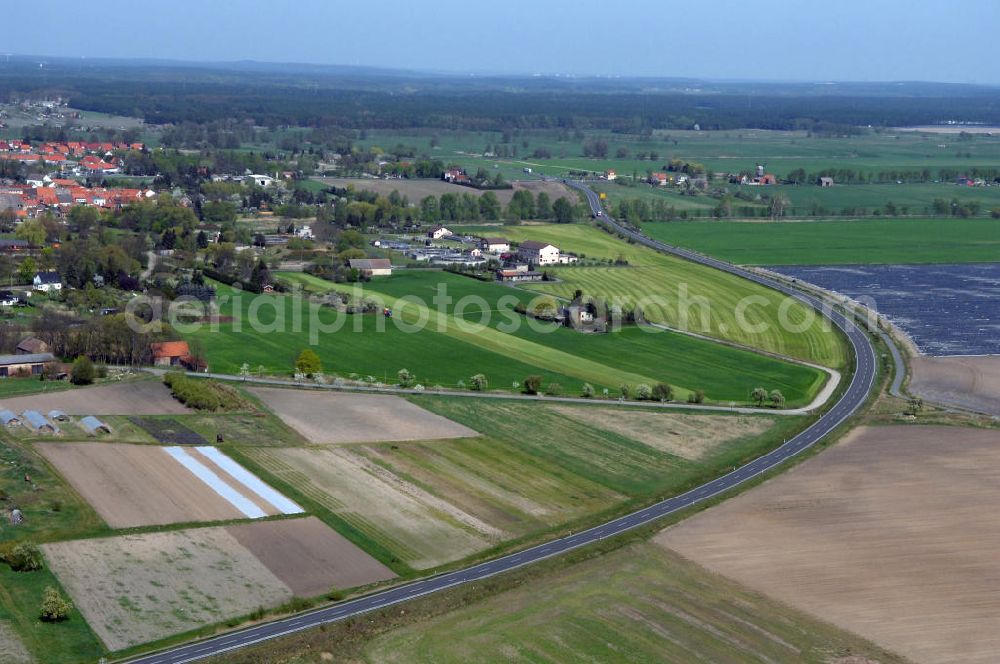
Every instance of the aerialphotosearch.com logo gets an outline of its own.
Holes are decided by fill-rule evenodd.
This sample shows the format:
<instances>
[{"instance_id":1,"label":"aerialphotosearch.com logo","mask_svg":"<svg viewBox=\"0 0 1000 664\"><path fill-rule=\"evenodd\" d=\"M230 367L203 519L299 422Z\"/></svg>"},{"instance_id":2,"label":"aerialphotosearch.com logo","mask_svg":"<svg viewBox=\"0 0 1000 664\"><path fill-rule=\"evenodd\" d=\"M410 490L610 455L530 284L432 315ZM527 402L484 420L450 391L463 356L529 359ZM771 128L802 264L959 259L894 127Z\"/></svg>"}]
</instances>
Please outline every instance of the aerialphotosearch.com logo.
<instances>
[{"instance_id":1,"label":"aerialphotosearch.com logo","mask_svg":"<svg viewBox=\"0 0 1000 664\"><path fill-rule=\"evenodd\" d=\"M385 333L390 327L411 335L427 330L473 334L494 330L504 334L514 334L526 326L533 332L549 335L564 324L590 331L614 331L630 325L652 335L667 330L745 339L762 338L776 331L793 335L816 329L830 330L832 306L825 302L822 312L794 297L774 293L746 295L730 305L730 312L703 295L691 292L688 283L677 283L673 294L651 294L635 299L580 296L573 300L515 290L490 301L477 293L454 298L446 282L437 284L429 301L413 294L392 298L366 290L362 284L343 284L322 295L307 293L298 285L283 293L258 294L241 290L238 285L206 303L186 296L172 300L144 295L133 298L124 309L129 327L137 333L159 333L167 324L182 335L203 331L258 334L307 333L310 345L319 345L325 337L347 330L357 333ZM874 300L860 301L871 325L878 325Z\"/></svg>"}]
</instances>

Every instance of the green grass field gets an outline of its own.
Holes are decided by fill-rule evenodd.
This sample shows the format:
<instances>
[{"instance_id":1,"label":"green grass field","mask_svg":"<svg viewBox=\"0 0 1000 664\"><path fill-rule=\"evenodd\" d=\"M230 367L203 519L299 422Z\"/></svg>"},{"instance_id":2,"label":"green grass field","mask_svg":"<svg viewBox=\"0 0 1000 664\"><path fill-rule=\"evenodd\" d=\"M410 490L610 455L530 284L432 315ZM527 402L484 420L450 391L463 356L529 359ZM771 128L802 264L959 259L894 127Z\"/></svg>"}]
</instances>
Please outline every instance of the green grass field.
<instances>
[{"instance_id":1,"label":"green grass field","mask_svg":"<svg viewBox=\"0 0 1000 664\"><path fill-rule=\"evenodd\" d=\"M564 373L579 380L614 389L623 384L666 382L679 388L677 398L684 399L689 391L702 388L713 401L744 401L755 384L763 384L782 391L789 404L804 405L825 381L825 375L818 370L697 338L653 328L627 327L609 334L594 335L582 334L561 326L523 319L512 310L514 302L529 303L536 297L531 293L448 273L428 271L403 271L392 277L375 279L365 290L368 295L381 294L387 300L411 295L433 308L439 317L447 319L448 336L533 363L539 367ZM308 275L286 274L286 278L314 289L324 288L325 283ZM471 324L485 324L485 328L470 334L461 332L455 318L456 313ZM490 375L492 385L504 388L508 383L495 383ZM586 239L604 240L598 236Z\"/></svg>"},{"instance_id":2,"label":"green grass field","mask_svg":"<svg viewBox=\"0 0 1000 664\"><path fill-rule=\"evenodd\" d=\"M578 288L590 295L601 296L628 306L639 303L648 320L756 348L836 368L846 365L847 352L839 333L829 328L825 321L804 306L771 290L709 268L624 242L590 225L547 225L508 226L500 232L512 240L534 239L553 243L563 250L585 255L589 258L622 258L628 261L628 267L567 267L550 269L559 281L555 283L534 283L525 287L570 299ZM779 324L779 317L784 317L787 325Z\"/></svg>"},{"instance_id":3,"label":"green grass field","mask_svg":"<svg viewBox=\"0 0 1000 664\"><path fill-rule=\"evenodd\" d=\"M23 511L25 521L15 528L8 525L5 513L0 528L0 541L31 541L37 543L103 534L109 531L94 511L71 489L25 444L2 441L0 447L0 494L7 499L5 506L14 505ZM0 620L9 620L29 650L38 660L55 664L95 661L102 654L103 648L78 612L74 611L66 622L55 624L42 623L37 618L43 592L46 586L61 587L56 578L48 569L22 573L12 572L6 564L0 563ZM25 482L26 474L31 481Z\"/></svg>"},{"instance_id":4,"label":"green grass field","mask_svg":"<svg viewBox=\"0 0 1000 664\"><path fill-rule=\"evenodd\" d=\"M567 662L598 661L687 663L695 661L735 663L754 662L827 664L848 653L886 664L903 660L854 635L733 584L656 545L644 542L579 563L527 584L413 626L389 632L366 645L361 660L386 664L396 662Z\"/></svg>"},{"instance_id":5,"label":"green grass field","mask_svg":"<svg viewBox=\"0 0 1000 664\"><path fill-rule=\"evenodd\" d=\"M482 158L478 156L487 146L502 143L500 132L396 131L370 131L361 145L377 145L389 151L400 143L447 161L475 160L480 164L501 162L531 164L536 171L560 174L569 169L588 170L616 169L620 175L643 174L648 170L657 170L667 159L676 158L703 163L713 171L727 172L753 168L758 163L766 164L769 170L781 176L796 168L815 171L825 168L848 168L870 172L885 170L990 167L1000 161L1000 136L977 135L965 140L956 136L887 131L848 137L809 136L806 132L744 129L720 131L661 130L644 137L604 132L585 132L583 139L570 136L561 142L555 130L522 131L515 139L518 157L514 159ZM604 159L582 158L584 141L604 138L608 144L608 157ZM552 159L536 159L531 155L538 147L550 150ZM615 156L621 147L629 151L628 157L622 158ZM437 137L438 147L430 148L431 137ZM657 152L657 161L647 158L653 152ZM647 159L637 159L639 153L646 153Z\"/></svg>"},{"instance_id":6,"label":"green grass field","mask_svg":"<svg viewBox=\"0 0 1000 664\"><path fill-rule=\"evenodd\" d=\"M661 222L645 224L643 230L649 235L664 242L690 248L740 264L766 265L880 264L992 262L1000 256L1000 219L895 219L818 222Z\"/></svg>"}]
</instances>

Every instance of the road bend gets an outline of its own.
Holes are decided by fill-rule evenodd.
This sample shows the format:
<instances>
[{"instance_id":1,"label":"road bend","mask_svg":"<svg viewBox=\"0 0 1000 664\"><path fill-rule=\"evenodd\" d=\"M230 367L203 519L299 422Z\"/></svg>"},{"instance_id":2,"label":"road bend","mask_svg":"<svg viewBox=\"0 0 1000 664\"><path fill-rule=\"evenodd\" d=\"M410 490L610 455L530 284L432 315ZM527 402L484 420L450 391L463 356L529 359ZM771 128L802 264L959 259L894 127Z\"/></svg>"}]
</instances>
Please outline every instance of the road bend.
<instances>
[{"instance_id":1,"label":"road bend","mask_svg":"<svg viewBox=\"0 0 1000 664\"><path fill-rule=\"evenodd\" d=\"M328 623L340 621L461 585L475 582L545 560L631 530L711 499L779 466L822 440L863 406L874 384L876 373L876 356L871 340L851 319L825 306L819 299L787 285L720 260L659 242L622 225L606 215L597 194L583 183L565 180L565 184L583 192L593 214L619 233L649 248L729 273L783 293L819 311L846 335L855 359L855 368L848 386L834 405L807 428L772 451L724 475L681 494L583 531L461 569L407 583L351 600L127 660L135 664L180 664L201 660Z\"/></svg>"}]
</instances>

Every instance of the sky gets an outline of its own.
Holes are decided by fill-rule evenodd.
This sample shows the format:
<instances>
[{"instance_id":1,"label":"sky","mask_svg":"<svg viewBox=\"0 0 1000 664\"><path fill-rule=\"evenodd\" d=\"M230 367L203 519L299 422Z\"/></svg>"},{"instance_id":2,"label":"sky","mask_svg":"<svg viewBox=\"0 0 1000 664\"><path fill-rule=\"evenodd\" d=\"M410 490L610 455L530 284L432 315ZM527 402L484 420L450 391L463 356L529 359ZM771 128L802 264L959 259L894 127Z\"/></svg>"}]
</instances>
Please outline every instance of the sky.
<instances>
[{"instance_id":1,"label":"sky","mask_svg":"<svg viewBox=\"0 0 1000 664\"><path fill-rule=\"evenodd\" d=\"M1000 68L995 67L995 33L1000 24L1000 2L989 0L711 0L492 0L366 0L346 2L339 0L102 0L83 9L78 1L46 0L43 14L33 2L2 0L5 25L30 28L21 34L38 35L39 21L44 21L44 39L18 40L19 54L222 61L247 60L371 66L422 70L500 73L686 77L721 79L811 81L873 81L906 80L1000 84ZM13 47L0 43L0 53Z\"/></svg>"}]
</instances>

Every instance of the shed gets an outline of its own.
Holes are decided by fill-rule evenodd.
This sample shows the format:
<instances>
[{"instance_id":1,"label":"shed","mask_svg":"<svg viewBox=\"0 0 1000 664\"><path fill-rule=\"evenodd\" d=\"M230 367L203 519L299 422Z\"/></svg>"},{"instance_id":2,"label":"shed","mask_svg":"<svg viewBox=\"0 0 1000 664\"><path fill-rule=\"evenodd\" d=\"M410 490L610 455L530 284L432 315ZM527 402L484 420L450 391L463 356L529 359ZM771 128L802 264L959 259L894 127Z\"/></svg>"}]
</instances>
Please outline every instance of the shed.
<instances>
[{"instance_id":1,"label":"shed","mask_svg":"<svg viewBox=\"0 0 1000 664\"><path fill-rule=\"evenodd\" d=\"M69 416L63 412L59 410L51 410L48 414L48 418L51 420L63 422L69 421Z\"/></svg>"},{"instance_id":2,"label":"shed","mask_svg":"<svg viewBox=\"0 0 1000 664\"><path fill-rule=\"evenodd\" d=\"M60 432L58 427L54 424L50 422L40 413L34 410L28 410L23 412L23 418L31 429L37 432L58 434Z\"/></svg>"},{"instance_id":3,"label":"shed","mask_svg":"<svg viewBox=\"0 0 1000 664\"><path fill-rule=\"evenodd\" d=\"M102 433L111 434L111 428L106 424L102 422L93 416L86 416L80 420L80 424L89 435L95 435L98 433Z\"/></svg>"},{"instance_id":4,"label":"shed","mask_svg":"<svg viewBox=\"0 0 1000 664\"><path fill-rule=\"evenodd\" d=\"M20 418L12 411L8 409L0 410L0 422L5 426L15 426L21 424Z\"/></svg>"}]
</instances>

